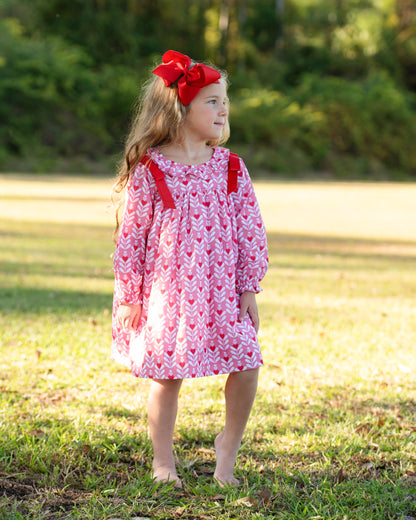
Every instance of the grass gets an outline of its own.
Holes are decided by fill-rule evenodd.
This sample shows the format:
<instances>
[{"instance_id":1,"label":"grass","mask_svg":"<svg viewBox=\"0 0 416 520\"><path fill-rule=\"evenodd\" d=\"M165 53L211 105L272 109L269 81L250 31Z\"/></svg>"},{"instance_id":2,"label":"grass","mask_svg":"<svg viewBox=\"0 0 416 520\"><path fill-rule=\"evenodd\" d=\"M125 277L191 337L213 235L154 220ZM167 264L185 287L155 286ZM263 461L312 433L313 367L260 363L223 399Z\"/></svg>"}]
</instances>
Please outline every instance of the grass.
<instances>
[{"instance_id":1,"label":"grass","mask_svg":"<svg viewBox=\"0 0 416 520\"><path fill-rule=\"evenodd\" d=\"M149 477L151 454L146 422L147 381L134 379L125 369L109 361L110 316L112 293L111 252L111 216L105 211L109 180L0 175L0 328L1 332L0 385L0 519L36 519L221 519L408 520L416 517L416 207L416 185L313 183L257 183L257 189L269 235L271 266L259 298L262 322L260 339L265 360L257 397L238 462L237 476L244 482L241 488L222 490L211 483L214 466L213 441L223 422L223 376L184 382L176 433L177 457L185 486L183 491L155 485Z\"/></svg>"}]
</instances>

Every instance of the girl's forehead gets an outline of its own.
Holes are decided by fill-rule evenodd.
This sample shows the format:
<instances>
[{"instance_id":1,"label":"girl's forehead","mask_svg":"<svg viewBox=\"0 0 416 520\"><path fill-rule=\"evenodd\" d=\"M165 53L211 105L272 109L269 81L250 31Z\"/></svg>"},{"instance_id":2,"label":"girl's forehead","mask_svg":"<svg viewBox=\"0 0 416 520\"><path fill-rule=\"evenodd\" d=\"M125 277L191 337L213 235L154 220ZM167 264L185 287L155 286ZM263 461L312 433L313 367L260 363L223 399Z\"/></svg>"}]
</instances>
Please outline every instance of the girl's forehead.
<instances>
[{"instance_id":1,"label":"girl's forehead","mask_svg":"<svg viewBox=\"0 0 416 520\"><path fill-rule=\"evenodd\" d=\"M202 88L200 92L199 92L197 96L200 97L213 96L226 97L227 93L227 89L225 81L221 78L218 83L213 83Z\"/></svg>"}]
</instances>

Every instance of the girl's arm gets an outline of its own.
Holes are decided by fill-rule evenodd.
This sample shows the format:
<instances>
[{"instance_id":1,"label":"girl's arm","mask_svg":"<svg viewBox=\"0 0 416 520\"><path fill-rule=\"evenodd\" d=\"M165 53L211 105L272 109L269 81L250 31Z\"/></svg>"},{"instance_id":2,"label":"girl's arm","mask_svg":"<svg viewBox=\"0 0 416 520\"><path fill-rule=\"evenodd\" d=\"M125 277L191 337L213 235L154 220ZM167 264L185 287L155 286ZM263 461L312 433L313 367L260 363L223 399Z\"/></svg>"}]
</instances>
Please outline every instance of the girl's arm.
<instances>
[{"instance_id":1,"label":"girl's arm","mask_svg":"<svg viewBox=\"0 0 416 520\"><path fill-rule=\"evenodd\" d=\"M115 294L120 304L138 305L142 303L142 283L145 263L146 249L146 241L153 214L152 196L148 180L146 169L139 164L128 183L124 214L117 241L113 261L115 280Z\"/></svg>"},{"instance_id":2,"label":"girl's arm","mask_svg":"<svg viewBox=\"0 0 416 520\"><path fill-rule=\"evenodd\" d=\"M240 158L242 175L238 179L238 188L237 193L233 194L235 203L237 231L238 253L238 257L236 271L236 287L237 293L242 295L246 292L257 293L261 291L259 283L263 278L267 270L268 264L268 256L266 232L252 184L247 169Z\"/></svg>"}]
</instances>

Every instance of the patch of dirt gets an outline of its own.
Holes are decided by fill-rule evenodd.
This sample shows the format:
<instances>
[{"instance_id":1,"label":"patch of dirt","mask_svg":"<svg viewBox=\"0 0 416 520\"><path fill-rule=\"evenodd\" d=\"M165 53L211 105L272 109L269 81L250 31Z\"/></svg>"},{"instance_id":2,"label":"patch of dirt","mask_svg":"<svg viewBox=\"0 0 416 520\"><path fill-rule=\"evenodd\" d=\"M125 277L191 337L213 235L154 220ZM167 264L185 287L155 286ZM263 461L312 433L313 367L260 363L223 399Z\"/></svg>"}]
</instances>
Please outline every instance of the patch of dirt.
<instances>
[{"instance_id":1,"label":"patch of dirt","mask_svg":"<svg viewBox=\"0 0 416 520\"><path fill-rule=\"evenodd\" d=\"M4 496L19 498L27 497L35 493L35 490L33 486L22 483L19 483L7 478L0 477L0 494Z\"/></svg>"},{"instance_id":2,"label":"patch of dirt","mask_svg":"<svg viewBox=\"0 0 416 520\"><path fill-rule=\"evenodd\" d=\"M59 489L42 487L34 483L20 482L12 478L0 477L0 497L4 497L15 500L19 504L18 509L20 513L25 514L29 513L31 509L37 505L42 504L42 511L44 514L44 518L52 519L67 518L66 512L72 510L74 506L87 502L91 498L91 493L76 490L66 489L63 491Z\"/></svg>"}]
</instances>

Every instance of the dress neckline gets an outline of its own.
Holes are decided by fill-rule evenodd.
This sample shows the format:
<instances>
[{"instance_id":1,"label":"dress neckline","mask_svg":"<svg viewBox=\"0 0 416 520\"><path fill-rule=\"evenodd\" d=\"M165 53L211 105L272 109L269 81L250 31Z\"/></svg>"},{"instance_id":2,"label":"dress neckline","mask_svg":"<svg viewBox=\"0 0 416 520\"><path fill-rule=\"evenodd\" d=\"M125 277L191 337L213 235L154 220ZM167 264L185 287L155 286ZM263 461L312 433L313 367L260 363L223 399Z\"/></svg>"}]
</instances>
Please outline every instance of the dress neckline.
<instances>
[{"instance_id":1,"label":"dress neckline","mask_svg":"<svg viewBox=\"0 0 416 520\"><path fill-rule=\"evenodd\" d=\"M202 167L209 165L215 158L217 153L218 147L212 147L212 154L210 158L206 161L202 163L196 164L186 164L177 162L172 160L168 158L162 153L158 147L153 147L155 148L151 148L152 154L153 155L160 160L165 163L167 163L172 166L176 166L181 168L185 168Z\"/></svg>"}]
</instances>

